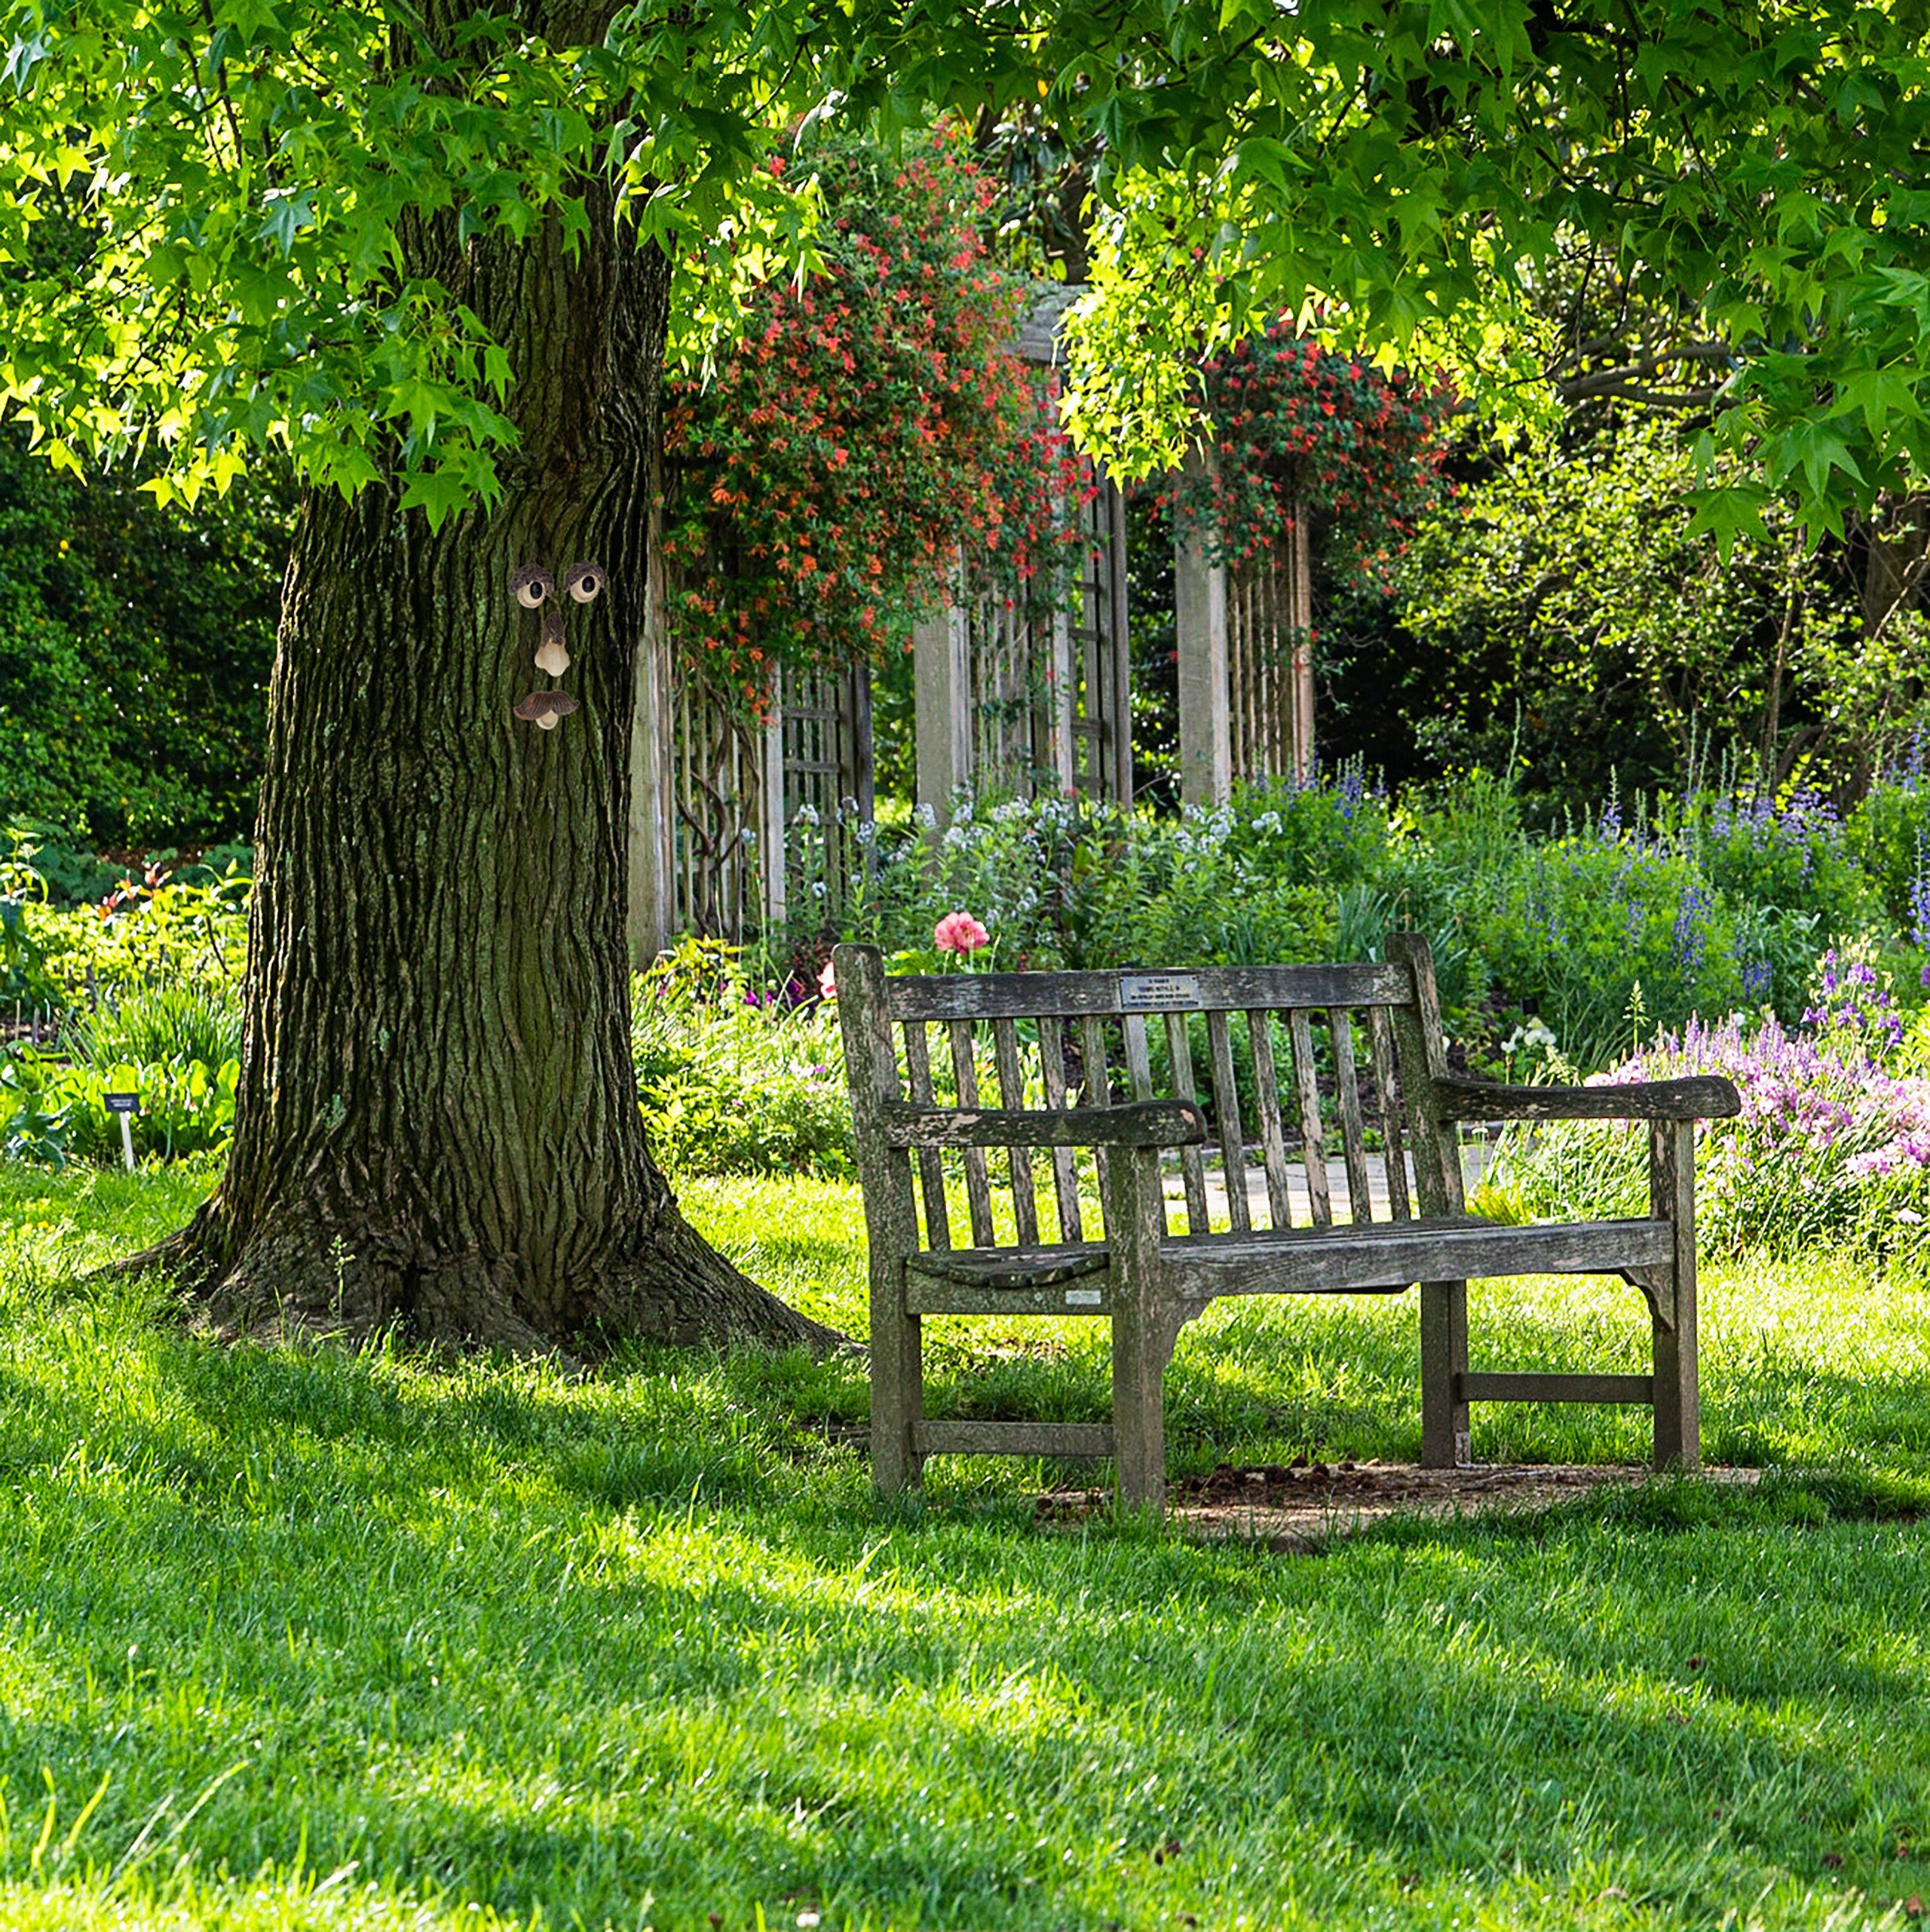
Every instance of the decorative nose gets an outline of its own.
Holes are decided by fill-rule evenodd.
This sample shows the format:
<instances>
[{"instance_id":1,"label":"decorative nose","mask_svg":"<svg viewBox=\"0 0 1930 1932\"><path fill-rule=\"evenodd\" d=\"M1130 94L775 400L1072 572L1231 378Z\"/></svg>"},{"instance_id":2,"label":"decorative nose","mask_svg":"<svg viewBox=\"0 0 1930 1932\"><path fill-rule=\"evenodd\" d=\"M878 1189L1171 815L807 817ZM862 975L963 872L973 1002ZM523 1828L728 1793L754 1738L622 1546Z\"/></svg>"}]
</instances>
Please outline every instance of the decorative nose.
<instances>
[{"instance_id":1,"label":"decorative nose","mask_svg":"<svg viewBox=\"0 0 1930 1932\"><path fill-rule=\"evenodd\" d=\"M563 615L559 609L547 609L543 613L541 643L534 660L536 667L551 677L559 677L568 670L571 661L565 645Z\"/></svg>"}]
</instances>

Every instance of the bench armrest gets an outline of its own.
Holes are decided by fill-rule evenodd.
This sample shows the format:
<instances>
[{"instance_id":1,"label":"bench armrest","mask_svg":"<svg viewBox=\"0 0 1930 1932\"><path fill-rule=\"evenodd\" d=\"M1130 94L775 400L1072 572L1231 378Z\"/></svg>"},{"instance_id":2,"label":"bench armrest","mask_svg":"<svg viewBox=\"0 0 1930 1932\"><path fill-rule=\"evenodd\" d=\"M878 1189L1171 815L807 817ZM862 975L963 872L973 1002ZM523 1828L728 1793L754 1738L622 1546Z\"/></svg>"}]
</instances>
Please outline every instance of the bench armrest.
<instances>
[{"instance_id":1,"label":"bench armrest","mask_svg":"<svg viewBox=\"0 0 1930 1932\"><path fill-rule=\"evenodd\" d=\"M1732 1082L1722 1075L1697 1075L1658 1081L1583 1087L1505 1085L1457 1075L1436 1075L1431 1084L1440 1119L1448 1121L1490 1120L1547 1121L1602 1119L1683 1121L1734 1116L1740 1112L1740 1097Z\"/></svg>"},{"instance_id":2,"label":"bench armrest","mask_svg":"<svg viewBox=\"0 0 1930 1932\"><path fill-rule=\"evenodd\" d=\"M887 1101L882 1110L887 1143L896 1148L1099 1147L1153 1148L1202 1144L1208 1136L1205 1120L1196 1106L1178 1100L1150 1100L1116 1106L1034 1110L946 1109Z\"/></svg>"}]
</instances>

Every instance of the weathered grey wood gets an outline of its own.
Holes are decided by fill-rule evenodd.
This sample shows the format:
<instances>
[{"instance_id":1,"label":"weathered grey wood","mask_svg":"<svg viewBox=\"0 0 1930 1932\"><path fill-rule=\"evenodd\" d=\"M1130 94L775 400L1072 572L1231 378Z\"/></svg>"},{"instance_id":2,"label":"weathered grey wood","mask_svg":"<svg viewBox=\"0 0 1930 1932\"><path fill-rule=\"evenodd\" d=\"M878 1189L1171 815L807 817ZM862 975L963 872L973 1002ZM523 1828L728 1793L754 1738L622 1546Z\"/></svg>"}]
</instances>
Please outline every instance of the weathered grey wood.
<instances>
[{"instance_id":1,"label":"weathered grey wood","mask_svg":"<svg viewBox=\"0 0 1930 1932\"><path fill-rule=\"evenodd\" d=\"M1135 1012L1123 1016L1121 1025L1129 1090L1135 1100L1150 1099L1153 1091L1146 1015Z\"/></svg>"},{"instance_id":2,"label":"weathered grey wood","mask_svg":"<svg viewBox=\"0 0 1930 1932\"><path fill-rule=\"evenodd\" d=\"M1104 1271L1109 1265L1108 1251L1103 1244L1087 1243L1074 1245L1053 1243L1022 1247L954 1250L911 1256L905 1264L908 1276L1006 1290L1051 1285Z\"/></svg>"},{"instance_id":3,"label":"weathered grey wood","mask_svg":"<svg viewBox=\"0 0 1930 1932\"><path fill-rule=\"evenodd\" d=\"M1432 1098L1435 1081L1447 1071L1430 948L1419 934L1395 934L1386 941L1389 960L1405 968L1413 986L1412 1003L1389 1009L1407 1128L1414 1143L1415 1186L1422 1217L1460 1215L1466 1205L1459 1149L1453 1128L1441 1121ZM1469 1360L1466 1277L1440 1268L1421 1282L1419 1340L1423 1417L1423 1465L1432 1467L1457 1467L1472 1460L1469 1405L1460 1391Z\"/></svg>"},{"instance_id":4,"label":"weathered grey wood","mask_svg":"<svg viewBox=\"0 0 1930 1932\"><path fill-rule=\"evenodd\" d=\"M1209 1231L1210 1222L1203 1164L1197 1145L1187 1145L1180 1152L1189 1232L1202 1234ZM1169 1053L1172 1063L1175 1097L1196 1102L1196 1091L1186 1014L1175 1013L1166 1016Z\"/></svg>"},{"instance_id":5,"label":"weathered grey wood","mask_svg":"<svg viewBox=\"0 0 1930 1932\"><path fill-rule=\"evenodd\" d=\"M1032 1456L1068 1459L1101 1458L1113 1455L1114 1430L1108 1424L934 1420L918 1424L915 1435L921 1452Z\"/></svg>"},{"instance_id":6,"label":"weathered grey wood","mask_svg":"<svg viewBox=\"0 0 1930 1932\"><path fill-rule=\"evenodd\" d=\"M1110 1316L1113 1310L1108 1275L1103 1274L1082 1280L1074 1277L1060 1286L993 1287L925 1275L914 1268L908 1272L904 1305L909 1313L924 1314L1021 1316Z\"/></svg>"},{"instance_id":7,"label":"weathered grey wood","mask_svg":"<svg viewBox=\"0 0 1930 1932\"><path fill-rule=\"evenodd\" d=\"M1104 1107L1068 1108L1056 1111L979 1109L970 1110L922 1107L901 1102L888 1102L881 1117L890 1145L909 1148L986 1148L1009 1145L1033 1148L1092 1146L1169 1147L1203 1143L1208 1130L1197 1104L1176 1099L1132 1102ZM1037 1228L1021 1244L1037 1240ZM990 1236L978 1245L991 1245Z\"/></svg>"},{"instance_id":8,"label":"weathered grey wood","mask_svg":"<svg viewBox=\"0 0 1930 1932\"><path fill-rule=\"evenodd\" d=\"M1293 1226L1291 1193L1273 1040L1273 1013L1266 1010L1250 1010L1246 1015L1254 1079L1260 1137L1267 1185L1271 1228L1278 1231Z\"/></svg>"},{"instance_id":9,"label":"weathered grey wood","mask_svg":"<svg viewBox=\"0 0 1930 1932\"><path fill-rule=\"evenodd\" d=\"M1328 1015L1334 1053L1338 1108L1342 1130L1343 1156L1347 1175L1352 1220L1356 1223L1372 1222L1373 1215L1350 1014L1344 1009L1334 1009Z\"/></svg>"},{"instance_id":10,"label":"weathered grey wood","mask_svg":"<svg viewBox=\"0 0 1930 1932\"><path fill-rule=\"evenodd\" d=\"M1083 1219L1079 1198L1079 1179L1076 1158L1070 1147L1054 1148L1052 1155L1060 1240L1076 1243L1083 1240ZM1044 1096L1049 1110L1064 1109L1068 1098L1062 1023L1058 1016L1046 1015L1038 1017Z\"/></svg>"},{"instance_id":11,"label":"weathered grey wood","mask_svg":"<svg viewBox=\"0 0 1930 1932\"><path fill-rule=\"evenodd\" d=\"M1694 1126L1688 1122L1656 1121L1650 1129L1651 1212L1669 1228L1674 1273L1673 1320L1652 1323L1656 1409L1654 1462L1658 1469L1675 1465L1690 1470L1700 1467L1699 1351L1694 1210Z\"/></svg>"},{"instance_id":12,"label":"weathered grey wood","mask_svg":"<svg viewBox=\"0 0 1930 1932\"><path fill-rule=\"evenodd\" d=\"M1161 1257L1170 1293L1182 1299L1235 1295L1398 1290L1442 1276L1501 1277L1538 1274L1616 1274L1665 1262L1674 1244L1671 1224L1647 1219L1506 1226L1466 1218L1439 1222L1422 1221L1234 1235L1169 1237Z\"/></svg>"},{"instance_id":13,"label":"weathered grey wood","mask_svg":"<svg viewBox=\"0 0 1930 1932\"><path fill-rule=\"evenodd\" d=\"M1105 1106L1111 1102L1112 1084L1107 1059L1104 1023L1101 1018L1087 1014L1080 1020L1080 1032L1083 1075L1083 1099L1086 1106ZM1094 1159L1103 1213L1107 1153L1104 1148L1095 1146Z\"/></svg>"},{"instance_id":14,"label":"weathered grey wood","mask_svg":"<svg viewBox=\"0 0 1930 1932\"><path fill-rule=\"evenodd\" d=\"M1599 1373L1558 1374L1555 1373L1463 1373L1459 1379L1458 1392L1463 1400L1536 1403L1577 1403L1650 1405L1654 1399L1655 1379L1647 1375Z\"/></svg>"},{"instance_id":15,"label":"weathered grey wood","mask_svg":"<svg viewBox=\"0 0 1930 1932\"><path fill-rule=\"evenodd\" d=\"M942 1159L935 1148L924 1148L918 1152L917 1159L925 1214L927 1246L936 1250L951 1246ZM927 1109L934 1104L934 1094L925 1021L907 1021L902 1026L908 1078L912 1100Z\"/></svg>"},{"instance_id":16,"label":"weathered grey wood","mask_svg":"<svg viewBox=\"0 0 1930 1932\"><path fill-rule=\"evenodd\" d=\"M1297 1007L1288 1014L1311 1219L1316 1228L1331 1226L1332 1217L1322 1126L1320 1115L1317 1076L1308 1014Z\"/></svg>"},{"instance_id":17,"label":"weathered grey wood","mask_svg":"<svg viewBox=\"0 0 1930 1932\"><path fill-rule=\"evenodd\" d=\"M1249 1231L1251 1225L1245 1182L1244 1139L1227 1014L1222 1010L1209 1011L1206 1020L1215 1097L1215 1118L1231 1225L1235 1231Z\"/></svg>"},{"instance_id":18,"label":"weathered grey wood","mask_svg":"<svg viewBox=\"0 0 1930 1932\"><path fill-rule=\"evenodd\" d=\"M1117 1015L1122 1012L1119 981L1132 973L1078 972L1027 974L958 973L892 978L887 983L892 1017L938 1020L1003 1017ZM1256 1008L1396 1006L1411 1001L1411 979L1397 964L1199 968L1184 976L1195 981L1197 997L1187 1001L1187 1010L1198 1012Z\"/></svg>"},{"instance_id":19,"label":"weathered grey wood","mask_svg":"<svg viewBox=\"0 0 1930 1932\"><path fill-rule=\"evenodd\" d=\"M1395 1069L1395 1054L1392 1028L1387 1008L1369 1008L1375 1089L1382 1130L1390 1219L1400 1221L1411 1218L1405 1140Z\"/></svg>"},{"instance_id":20,"label":"weathered grey wood","mask_svg":"<svg viewBox=\"0 0 1930 1932\"><path fill-rule=\"evenodd\" d=\"M1272 1031L1276 1012L1287 1019L1316 1225L1254 1231L1237 1210L1230 1232L1204 1234L1190 1183L1187 1234L1169 1233L1158 1151L1169 1144L1196 1150L1205 1137L1185 1027L1189 1011L1205 1013L1230 1191L1244 1207L1242 1129L1225 1005L1206 1002L1216 973L1130 975L1121 1028L1129 1102L1114 1105L1103 1007L1045 1014L1040 1023L1046 1106L1026 1106L1017 1019L1039 1004L989 1010L1001 1108L979 1106L971 1020L960 1011L947 1020L958 1103L937 1104L921 1018L905 1036L908 1102L899 1089L890 1023L893 987L874 949L840 948L838 976L872 1260L875 1480L887 1492L916 1477L922 1455L939 1447L1022 1454L1071 1453L1043 1425L923 1423L918 1323L925 1313L1105 1316L1111 1320L1114 1428L1086 1439L1111 1445L1123 1506L1159 1505L1163 1495L1163 1378L1180 1325L1220 1296L1398 1292L1420 1283L1423 1461L1438 1465L1467 1461L1470 1402L1583 1400L1653 1404L1657 1464L1695 1467L1698 1457L1693 1124L1674 1116L1686 1104L1721 1110L1724 1083L1700 1080L1582 1092L1580 1105L1615 1118L1651 1108L1652 1213L1645 1219L1506 1227L1466 1215L1455 1120L1502 1115L1518 1095L1521 1118L1575 1118L1568 1095L1468 1082L1446 1073L1432 968L1424 940L1392 935L1389 968L1408 996L1364 1002L1388 1155L1390 1219L1372 1221L1356 1020L1336 1001L1248 1004L1261 1136L1276 1216L1284 1219L1288 1168ZM1542 1274L1618 1273L1640 1288L1652 1311L1653 1376L1469 1372L1466 1280ZM1053 1152L1061 1239L1049 1241L1016 1209L1016 1240L995 1240L984 1152L991 1145L1012 1148L1016 1194L1029 1188L1034 1148ZM1324 1003L1333 1039L1340 1136L1358 1219L1333 1225L1309 1008ZM948 1249L942 1196L930 1199L941 1148L964 1152L974 1246ZM1106 1240L1082 1240L1074 1149L1090 1146L1098 1163ZM1145 1014L1164 1014L1178 1098L1155 1097ZM1064 1022L1079 1023L1086 1106L1067 1108ZM926 1184L928 1247L921 1253L912 1155ZM1307 968L1258 975L1297 992ZM1412 1146L1418 1218L1405 1181L1406 1142Z\"/></svg>"},{"instance_id":21,"label":"weathered grey wood","mask_svg":"<svg viewBox=\"0 0 1930 1932\"><path fill-rule=\"evenodd\" d=\"M1466 1466L1472 1461L1471 1421L1466 1388L1469 1349L1466 1281L1463 1279L1429 1279L1420 1283L1419 1348L1422 1399L1422 1466L1448 1469Z\"/></svg>"},{"instance_id":22,"label":"weathered grey wood","mask_svg":"<svg viewBox=\"0 0 1930 1932\"><path fill-rule=\"evenodd\" d=\"M1583 1087L1511 1086L1453 1075L1438 1075L1434 1081L1438 1118L1445 1121L1647 1120L1655 1121L1686 1121L1733 1116L1741 1111L1739 1092L1732 1081L1720 1075L1698 1075L1662 1081Z\"/></svg>"},{"instance_id":23,"label":"weathered grey wood","mask_svg":"<svg viewBox=\"0 0 1930 1932\"><path fill-rule=\"evenodd\" d=\"M995 1239L987 1165L984 1152L979 1145L967 1145L963 1158L973 1245L991 1246ZM973 1027L969 1020L953 1020L947 1025L959 1108L967 1115L981 1112L975 1056Z\"/></svg>"},{"instance_id":24,"label":"weathered grey wood","mask_svg":"<svg viewBox=\"0 0 1930 1932\"><path fill-rule=\"evenodd\" d=\"M1037 1213L1036 1188L1030 1155L1023 1140L1016 1137L1006 1144L1014 1206L1015 1228L1018 1242L1022 1245L1036 1244L1040 1237ZM1025 1086L1016 1022L1009 1018L999 1018L993 1022L995 1061L1003 1109L1022 1119L1037 1117L1025 1112Z\"/></svg>"},{"instance_id":25,"label":"weathered grey wood","mask_svg":"<svg viewBox=\"0 0 1930 1932\"><path fill-rule=\"evenodd\" d=\"M866 1220L869 1282L872 1480L880 1495L895 1495L921 1473L913 1433L922 1413L921 1323L905 1305L905 1259L918 1248L919 1230L908 1155L888 1145L883 1126L883 1109L901 1099L890 1023L886 1014L882 958L874 948L841 946L834 950L841 1028L853 1112L854 1141Z\"/></svg>"},{"instance_id":26,"label":"weathered grey wood","mask_svg":"<svg viewBox=\"0 0 1930 1932\"><path fill-rule=\"evenodd\" d=\"M1112 1391L1117 1497L1121 1507L1163 1510L1164 1498L1163 1374L1179 1325L1179 1315L1171 1305L1169 1271L1162 1265L1166 1234L1165 1208L1156 1155L1149 1150L1119 1148L1111 1153L1104 1182L1104 1201L1111 1267Z\"/></svg>"}]
</instances>

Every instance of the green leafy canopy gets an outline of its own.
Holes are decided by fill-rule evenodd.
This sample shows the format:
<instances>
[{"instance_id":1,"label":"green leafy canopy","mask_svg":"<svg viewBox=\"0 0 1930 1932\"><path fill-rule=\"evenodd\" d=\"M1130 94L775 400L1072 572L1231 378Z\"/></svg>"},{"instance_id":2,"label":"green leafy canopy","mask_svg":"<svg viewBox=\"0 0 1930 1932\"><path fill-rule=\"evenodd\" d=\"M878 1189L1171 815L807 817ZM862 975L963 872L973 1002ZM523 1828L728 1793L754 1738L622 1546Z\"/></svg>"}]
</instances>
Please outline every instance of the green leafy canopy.
<instances>
[{"instance_id":1,"label":"green leafy canopy","mask_svg":"<svg viewBox=\"0 0 1930 1932\"><path fill-rule=\"evenodd\" d=\"M501 6L433 23L400 0L307 9L265 0L208 0L199 8L18 0L0 8L0 244L9 261L0 390L65 461L158 439L176 453L162 492L222 483L261 444L283 442L310 477L348 490L390 471L433 516L497 487L496 458L514 443L513 367L448 287L403 268L406 225L453 210L464 235L522 236L548 219L581 235L605 182L640 239L669 246L682 267L686 323L728 319L736 276L810 261L813 200L756 164L801 115L839 114L892 127L1031 100L1066 130L1100 137L1093 287L1077 312L1068 413L1077 434L1130 471L1170 462L1188 431L1198 358L1285 311L1385 363L1439 361L1483 405L1531 415L1546 344L1524 296L1564 237L1590 236L1636 288L1690 299L1733 357L1706 443L1748 459L1703 496L1701 521L1727 542L1786 492L1815 529L1930 470L1930 421L1920 391L1930 305L1924 6L1822 0L1674 0L1586 12L1547 0L771 0L768 5Z\"/></svg>"}]
</instances>

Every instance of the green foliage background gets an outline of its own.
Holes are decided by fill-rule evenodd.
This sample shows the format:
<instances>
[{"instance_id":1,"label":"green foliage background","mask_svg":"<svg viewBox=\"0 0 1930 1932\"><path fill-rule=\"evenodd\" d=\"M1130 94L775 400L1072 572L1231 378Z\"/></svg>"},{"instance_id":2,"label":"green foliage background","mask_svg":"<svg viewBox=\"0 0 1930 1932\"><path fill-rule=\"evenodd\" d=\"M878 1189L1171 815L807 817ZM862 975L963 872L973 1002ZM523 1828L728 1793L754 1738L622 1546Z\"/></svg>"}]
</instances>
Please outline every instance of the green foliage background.
<instances>
[{"instance_id":1,"label":"green foliage background","mask_svg":"<svg viewBox=\"0 0 1930 1932\"><path fill-rule=\"evenodd\" d=\"M0 434L0 824L32 822L108 846L197 845L244 835L250 830L293 490L287 485L237 483L225 498L205 497L195 511L162 511L137 489L134 477L78 478L57 473L16 434Z\"/></svg>"}]
</instances>

